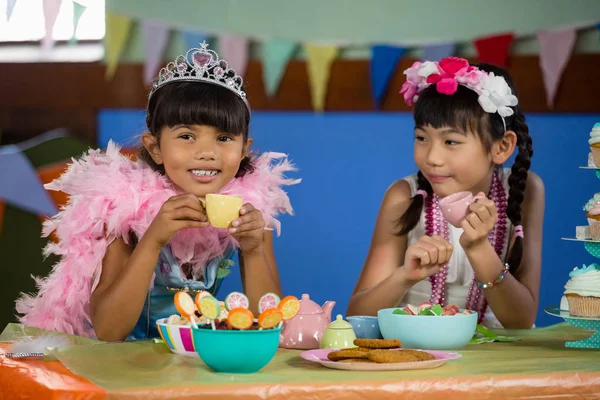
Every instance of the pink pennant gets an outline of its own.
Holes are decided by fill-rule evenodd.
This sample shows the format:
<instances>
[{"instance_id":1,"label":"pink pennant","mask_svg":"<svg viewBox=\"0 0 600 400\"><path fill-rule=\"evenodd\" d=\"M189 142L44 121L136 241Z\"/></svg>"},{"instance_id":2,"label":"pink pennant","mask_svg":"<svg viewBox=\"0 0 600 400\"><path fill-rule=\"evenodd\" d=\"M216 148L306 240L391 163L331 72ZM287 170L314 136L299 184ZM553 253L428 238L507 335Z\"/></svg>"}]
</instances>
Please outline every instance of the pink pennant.
<instances>
[{"instance_id":1,"label":"pink pennant","mask_svg":"<svg viewBox=\"0 0 600 400\"><path fill-rule=\"evenodd\" d=\"M45 22L45 34L42 40L42 49L48 50L53 47L54 42L52 36L52 32L61 6L62 0L43 0L43 7Z\"/></svg>"},{"instance_id":2,"label":"pink pennant","mask_svg":"<svg viewBox=\"0 0 600 400\"><path fill-rule=\"evenodd\" d=\"M574 28L540 32L537 35L540 47L539 58L544 80L544 84L546 92L547 104L550 109L552 109L559 84L564 70L567 64L576 39L576 32Z\"/></svg>"},{"instance_id":3,"label":"pink pennant","mask_svg":"<svg viewBox=\"0 0 600 400\"><path fill-rule=\"evenodd\" d=\"M248 38L240 36L226 35L221 35L218 37L219 51L219 57L226 60L230 68L234 69L238 75L243 77L245 73L248 61L248 45L249 43Z\"/></svg>"},{"instance_id":4,"label":"pink pennant","mask_svg":"<svg viewBox=\"0 0 600 400\"><path fill-rule=\"evenodd\" d=\"M165 48L167 44L169 35L169 30L167 26L157 23L145 20L143 20L141 24L144 43L145 56L144 75L144 83L149 86L155 78L162 61Z\"/></svg>"}]
</instances>

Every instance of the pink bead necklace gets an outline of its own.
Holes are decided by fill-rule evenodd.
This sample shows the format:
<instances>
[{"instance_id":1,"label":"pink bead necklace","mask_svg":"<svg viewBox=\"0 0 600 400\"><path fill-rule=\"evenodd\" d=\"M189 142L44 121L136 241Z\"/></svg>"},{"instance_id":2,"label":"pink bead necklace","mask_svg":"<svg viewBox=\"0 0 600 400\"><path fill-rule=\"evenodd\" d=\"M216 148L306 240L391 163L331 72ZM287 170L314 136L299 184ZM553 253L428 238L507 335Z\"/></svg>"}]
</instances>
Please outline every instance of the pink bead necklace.
<instances>
[{"instance_id":1,"label":"pink bead necklace","mask_svg":"<svg viewBox=\"0 0 600 400\"><path fill-rule=\"evenodd\" d=\"M488 237L491 244L499 258L503 259L504 240L507 232L507 217L506 212L507 204L506 193L496 171L493 174L489 197L491 198L495 205L498 212L498 221ZM449 241L449 227L441 212L439 205L439 197L434 194L425 198L425 230L427 236L437 235L442 236L445 240ZM478 323L482 322L487 306L487 302L483 293L482 289L477 286L477 278L474 273L470 286L466 302L466 308L478 312ZM438 304L445 305L446 297L446 284L448 272L448 266L446 263L438 273L430 277L432 289L432 293L430 301L432 305Z\"/></svg>"}]
</instances>

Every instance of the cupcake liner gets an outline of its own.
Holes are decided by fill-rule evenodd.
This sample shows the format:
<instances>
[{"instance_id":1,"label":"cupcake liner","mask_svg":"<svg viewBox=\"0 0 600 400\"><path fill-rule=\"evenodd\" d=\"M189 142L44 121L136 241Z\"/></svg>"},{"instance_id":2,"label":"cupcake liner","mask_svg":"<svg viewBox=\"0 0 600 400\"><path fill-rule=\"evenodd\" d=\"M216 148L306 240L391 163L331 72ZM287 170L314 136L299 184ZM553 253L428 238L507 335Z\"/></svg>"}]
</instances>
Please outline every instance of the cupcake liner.
<instances>
[{"instance_id":1,"label":"cupcake liner","mask_svg":"<svg viewBox=\"0 0 600 400\"><path fill-rule=\"evenodd\" d=\"M596 166L600 166L600 147L590 147L590 148L594 162Z\"/></svg>"},{"instance_id":2,"label":"cupcake liner","mask_svg":"<svg viewBox=\"0 0 600 400\"><path fill-rule=\"evenodd\" d=\"M593 239L600 240L600 221L591 218L587 218L589 224L590 230L589 235L590 233L590 238Z\"/></svg>"},{"instance_id":3,"label":"cupcake liner","mask_svg":"<svg viewBox=\"0 0 600 400\"><path fill-rule=\"evenodd\" d=\"M600 317L600 297L584 296L570 295L566 295L569 306L569 312L572 316L591 317Z\"/></svg>"}]
</instances>

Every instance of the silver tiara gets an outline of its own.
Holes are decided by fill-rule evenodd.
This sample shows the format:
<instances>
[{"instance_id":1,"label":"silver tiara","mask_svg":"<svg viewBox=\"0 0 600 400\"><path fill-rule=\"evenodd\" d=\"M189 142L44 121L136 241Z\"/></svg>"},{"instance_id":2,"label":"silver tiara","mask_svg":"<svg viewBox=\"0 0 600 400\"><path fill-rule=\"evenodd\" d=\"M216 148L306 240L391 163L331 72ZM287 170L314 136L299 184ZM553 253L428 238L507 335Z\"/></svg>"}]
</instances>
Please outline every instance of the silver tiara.
<instances>
[{"instance_id":1,"label":"silver tiara","mask_svg":"<svg viewBox=\"0 0 600 400\"><path fill-rule=\"evenodd\" d=\"M184 55L178 56L173 62L169 62L166 66L159 71L158 77L153 83L148 99L161 87L169 83L177 81L202 82L222 86L232 91L241 98L250 112L250 107L243 89L243 79L233 69L229 68L226 60L220 59L217 53L212 50L208 50L208 44L204 41L200 44L200 48L192 48Z\"/></svg>"}]
</instances>

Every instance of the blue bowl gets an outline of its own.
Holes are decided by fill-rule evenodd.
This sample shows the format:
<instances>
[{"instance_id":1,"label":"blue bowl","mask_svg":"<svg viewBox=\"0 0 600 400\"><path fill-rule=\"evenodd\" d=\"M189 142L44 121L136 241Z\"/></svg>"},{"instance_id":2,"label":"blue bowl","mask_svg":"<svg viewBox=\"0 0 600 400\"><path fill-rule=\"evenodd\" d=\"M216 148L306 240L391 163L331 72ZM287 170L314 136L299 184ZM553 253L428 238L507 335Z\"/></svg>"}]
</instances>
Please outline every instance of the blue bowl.
<instances>
[{"instance_id":1,"label":"blue bowl","mask_svg":"<svg viewBox=\"0 0 600 400\"><path fill-rule=\"evenodd\" d=\"M467 314L458 314L451 316L429 316L397 315L392 312L397 308L387 308L378 311L378 319L381 332L385 339L397 339L401 341L404 348L439 350L452 350L459 349L467 345L476 332L477 318L477 313Z\"/></svg>"},{"instance_id":2,"label":"blue bowl","mask_svg":"<svg viewBox=\"0 0 600 400\"><path fill-rule=\"evenodd\" d=\"M276 354L279 343L281 328L261 330L224 330L198 329L192 328L194 347L199 356L206 365L216 372L227 373L237 373L244 374L257 372L268 364Z\"/></svg>"},{"instance_id":3,"label":"blue bowl","mask_svg":"<svg viewBox=\"0 0 600 400\"><path fill-rule=\"evenodd\" d=\"M354 331L357 338L372 339L381 339L382 337L379 326L378 317L374 316L349 316L345 318L352 326Z\"/></svg>"}]
</instances>

